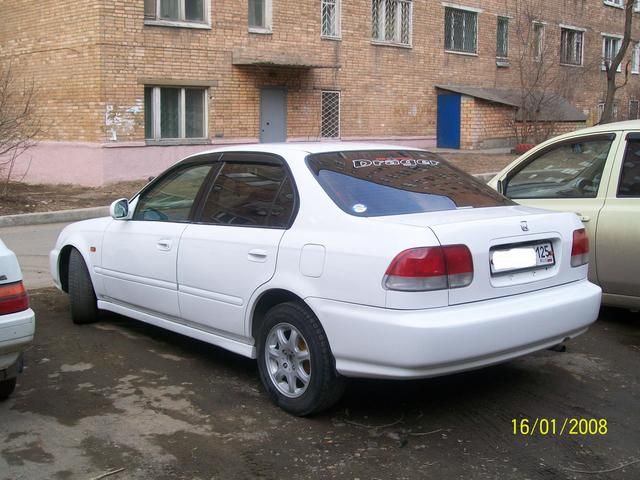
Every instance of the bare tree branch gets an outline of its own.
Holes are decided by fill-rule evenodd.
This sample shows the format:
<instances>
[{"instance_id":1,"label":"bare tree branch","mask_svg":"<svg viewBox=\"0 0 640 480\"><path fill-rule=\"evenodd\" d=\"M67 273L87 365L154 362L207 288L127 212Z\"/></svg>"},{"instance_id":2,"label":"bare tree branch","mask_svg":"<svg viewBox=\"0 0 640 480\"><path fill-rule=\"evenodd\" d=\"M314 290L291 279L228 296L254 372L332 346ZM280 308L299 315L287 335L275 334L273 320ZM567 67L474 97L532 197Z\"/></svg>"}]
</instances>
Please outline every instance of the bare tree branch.
<instances>
[{"instance_id":1,"label":"bare tree branch","mask_svg":"<svg viewBox=\"0 0 640 480\"><path fill-rule=\"evenodd\" d=\"M42 120L36 109L36 88L33 81L18 81L11 64L4 66L0 64L0 177L4 186L0 194L7 195L12 176L15 172L16 161L24 152L36 144L38 138L43 132Z\"/></svg>"}]
</instances>

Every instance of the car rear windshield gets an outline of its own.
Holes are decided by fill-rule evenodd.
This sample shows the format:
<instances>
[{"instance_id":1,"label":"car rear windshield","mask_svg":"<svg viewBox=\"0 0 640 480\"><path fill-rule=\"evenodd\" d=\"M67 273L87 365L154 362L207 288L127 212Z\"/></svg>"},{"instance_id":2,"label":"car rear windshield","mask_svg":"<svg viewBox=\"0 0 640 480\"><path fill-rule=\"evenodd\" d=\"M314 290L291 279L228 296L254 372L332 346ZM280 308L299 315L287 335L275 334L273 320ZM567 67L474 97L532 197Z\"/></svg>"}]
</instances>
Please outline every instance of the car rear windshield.
<instances>
[{"instance_id":1,"label":"car rear windshield","mask_svg":"<svg viewBox=\"0 0 640 480\"><path fill-rule=\"evenodd\" d=\"M353 151L312 154L307 157L307 163L315 177L327 194L343 211L355 216L370 217L418 213L466 208L491 207L509 205L513 203L470 175L451 165L437 155L428 152L400 150L373 150L369 151Z\"/></svg>"}]
</instances>

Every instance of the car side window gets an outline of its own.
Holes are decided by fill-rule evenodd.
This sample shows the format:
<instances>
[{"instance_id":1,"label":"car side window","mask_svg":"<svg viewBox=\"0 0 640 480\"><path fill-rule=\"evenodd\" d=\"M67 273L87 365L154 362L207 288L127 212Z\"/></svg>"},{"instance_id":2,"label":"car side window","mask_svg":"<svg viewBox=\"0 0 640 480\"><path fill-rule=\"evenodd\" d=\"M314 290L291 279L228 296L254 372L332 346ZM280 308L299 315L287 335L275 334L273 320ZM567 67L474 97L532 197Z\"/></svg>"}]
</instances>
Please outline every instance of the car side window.
<instances>
[{"instance_id":1,"label":"car side window","mask_svg":"<svg viewBox=\"0 0 640 480\"><path fill-rule=\"evenodd\" d=\"M507 180L504 191L506 197L513 199L540 198L596 198L599 189L603 171L614 138L611 134L605 138L600 138L564 142L547 150L527 164Z\"/></svg>"},{"instance_id":2,"label":"car side window","mask_svg":"<svg viewBox=\"0 0 640 480\"><path fill-rule=\"evenodd\" d=\"M254 226L284 228L288 226L293 211L294 199L292 184L284 168L279 165L243 162L231 163L226 162L222 167L204 204L199 222L204 223L243 226Z\"/></svg>"},{"instance_id":3,"label":"car side window","mask_svg":"<svg viewBox=\"0 0 640 480\"><path fill-rule=\"evenodd\" d=\"M188 166L174 171L161 179L147 191L143 192L139 200L132 220L176 222L184 222L188 220L190 212L196 197L204 181L212 168L211 164L204 165L200 164Z\"/></svg>"},{"instance_id":4,"label":"car side window","mask_svg":"<svg viewBox=\"0 0 640 480\"><path fill-rule=\"evenodd\" d=\"M620 176L617 195L619 197L640 197L640 139L628 140Z\"/></svg>"}]
</instances>

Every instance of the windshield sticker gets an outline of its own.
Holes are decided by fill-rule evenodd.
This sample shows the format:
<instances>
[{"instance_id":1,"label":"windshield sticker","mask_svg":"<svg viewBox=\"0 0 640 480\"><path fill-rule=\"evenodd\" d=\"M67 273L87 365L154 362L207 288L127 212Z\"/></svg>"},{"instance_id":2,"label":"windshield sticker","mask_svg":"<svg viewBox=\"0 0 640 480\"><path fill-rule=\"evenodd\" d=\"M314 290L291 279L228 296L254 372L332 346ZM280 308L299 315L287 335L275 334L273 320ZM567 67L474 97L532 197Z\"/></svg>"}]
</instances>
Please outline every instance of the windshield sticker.
<instances>
[{"instance_id":1,"label":"windshield sticker","mask_svg":"<svg viewBox=\"0 0 640 480\"><path fill-rule=\"evenodd\" d=\"M365 205L361 204L357 203L359 204L355 204L352 206L352 210L356 213L362 213L366 212L367 208Z\"/></svg>"},{"instance_id":2,"label":"windshield sticker","mask_svg":"<svg viewBox=\"0 0 640 480\"><path fill-rule=\"evenodd\" d=\"M421 166L436 166L440 165L440 162L435 160L415 159L408 157L386 157L372 160L364 159L353 160L353 167L357 169L373 166L375 167L384 166L403 166L412 167L420 165Z\"/></svg>"}]
</instances>

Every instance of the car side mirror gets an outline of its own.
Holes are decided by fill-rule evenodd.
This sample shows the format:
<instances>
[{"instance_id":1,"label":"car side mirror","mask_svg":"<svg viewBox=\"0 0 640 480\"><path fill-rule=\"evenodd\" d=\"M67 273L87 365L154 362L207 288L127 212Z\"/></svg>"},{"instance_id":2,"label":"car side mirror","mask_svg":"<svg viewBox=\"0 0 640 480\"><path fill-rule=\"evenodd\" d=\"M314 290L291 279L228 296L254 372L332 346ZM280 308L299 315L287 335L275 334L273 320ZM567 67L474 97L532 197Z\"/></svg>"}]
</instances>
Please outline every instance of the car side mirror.
<instances>
[{"instance_id":1,"label":"car side mirror","mask_svg":"<svg viewBox=\"0 0 640 480\"><path fill-rule=\"evenodd\" d=\"M117 220L126 219L129 214L129 204L128 199L122 198L113 202L110 206L110 214L112 218Z\"/></svg>"}]
</instances>

